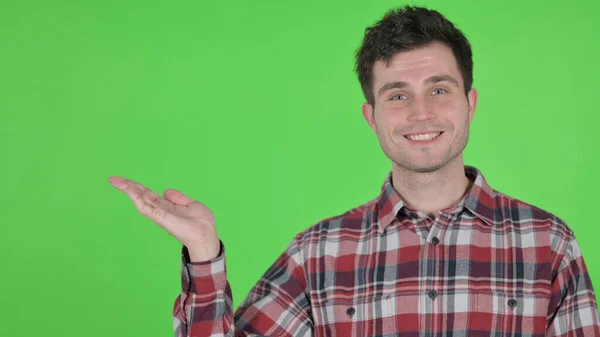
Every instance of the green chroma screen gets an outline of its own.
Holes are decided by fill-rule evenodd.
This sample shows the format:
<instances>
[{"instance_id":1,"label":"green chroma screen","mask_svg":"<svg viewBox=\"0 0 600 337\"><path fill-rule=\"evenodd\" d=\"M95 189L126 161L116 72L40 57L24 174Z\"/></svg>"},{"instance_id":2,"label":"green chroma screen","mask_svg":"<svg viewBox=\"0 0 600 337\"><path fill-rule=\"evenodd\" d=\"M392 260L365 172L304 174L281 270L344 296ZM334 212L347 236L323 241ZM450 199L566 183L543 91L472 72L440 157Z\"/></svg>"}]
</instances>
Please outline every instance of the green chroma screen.
<instances>
[{"instance_id":1,"label":"green chroma screen","mask_svg":"<svg viewBox=\"0 0 600 337\"><path fill-rule=\"evenodd\" d=\"M391 165L361 115L362 94L353 69L353 55L366 29L389 9L406 3L395 1L195 1L181 2L115 1L0 1L0 151L3 183L0 255L2 260L0 336L170 336L172 304L180 290L180 245L161 229L139 214L130 200L106 181L113 174L137 180L160 193L170 187L184 192L215 210L219 235L226 245L229 276L236 307L295 234L324 218L336 215L376 197ZM464 162L480 168L493 188L558 215L575 230L596 289L600 289L600 262L598 210L598 92L600 31L596 21L600 6L596 0L547 3L543 1L432 1L415 3L438 9L464 31L472 43L474 55L474 85L479 91L479 101Z\"/></svg>"}]
</instances>

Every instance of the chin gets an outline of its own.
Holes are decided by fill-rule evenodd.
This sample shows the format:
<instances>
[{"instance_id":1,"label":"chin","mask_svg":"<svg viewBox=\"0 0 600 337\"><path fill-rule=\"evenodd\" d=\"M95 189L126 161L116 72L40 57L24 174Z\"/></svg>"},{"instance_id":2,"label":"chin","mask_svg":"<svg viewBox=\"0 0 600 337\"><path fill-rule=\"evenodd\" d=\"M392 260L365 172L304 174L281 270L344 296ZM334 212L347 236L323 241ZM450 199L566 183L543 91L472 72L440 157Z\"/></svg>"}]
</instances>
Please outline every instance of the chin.
<instances>
[{"instance_id":1,"label":"chin","mask_svg":"<svg viewBox=\"0 0 600 337\"><path fill-rule=\"evenodd\" d=\"M397 166L409 171L420 173L427 173L434 172L444 167L448 162L432 162L424 163L410 162L408 163L404 162L394 161Z\"/></svg>"},{"instance_id":2,"label":"chin","mask_svg":"<svg viewBox=\"0 0 600 337\"><path fill-rule=\"evenodd\" d=\"M410 168L410 170L415 172L422 173L427 173L434 172L442 168L445 165L437 165L433 166L414 166Z\"/></svg>"}]
</instances>

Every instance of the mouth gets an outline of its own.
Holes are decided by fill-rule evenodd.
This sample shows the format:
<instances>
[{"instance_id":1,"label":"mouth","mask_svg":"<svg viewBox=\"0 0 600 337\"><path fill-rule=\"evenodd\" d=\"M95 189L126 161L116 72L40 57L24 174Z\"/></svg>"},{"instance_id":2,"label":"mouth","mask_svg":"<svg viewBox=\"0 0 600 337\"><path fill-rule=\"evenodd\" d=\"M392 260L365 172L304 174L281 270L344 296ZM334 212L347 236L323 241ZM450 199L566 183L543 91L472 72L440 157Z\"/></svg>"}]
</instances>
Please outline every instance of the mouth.
<instances>
[{"instance_id":1,"label":"mouth","mask_svg":"<svg viewBox=\"0 0 600 337\"><path fill-rule=\"evenodd\" d=\"M404 135L404 138L408 139L411 143L416 144L430 144L436 141L444 132L442 131L437 131L439 132L424 133L414 134Z\"/></svg>"}]
</instances>

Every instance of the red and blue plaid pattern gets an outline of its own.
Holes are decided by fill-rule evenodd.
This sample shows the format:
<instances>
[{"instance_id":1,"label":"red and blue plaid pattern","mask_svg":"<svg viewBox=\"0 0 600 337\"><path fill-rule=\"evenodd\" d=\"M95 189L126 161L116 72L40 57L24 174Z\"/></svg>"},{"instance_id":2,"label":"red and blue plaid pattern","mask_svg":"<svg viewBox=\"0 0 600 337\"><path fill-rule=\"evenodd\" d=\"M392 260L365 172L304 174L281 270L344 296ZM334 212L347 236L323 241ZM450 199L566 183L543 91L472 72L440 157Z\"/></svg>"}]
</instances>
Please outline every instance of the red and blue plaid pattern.
<instances>
[{"instance_id":1,"label":"red and blue plaid pattern","mask_svg":"<svg viewBox=\"0 0 600 337\"><path fill-rule=\"evenodd\" d=\"M190 263L186 248L182 252L182 292L174 302L173 321L176 336L412 336L416 337L539 336L600 336L598 308L587 269L572 231L562 220L550 213L491 189L478 169L465 165L465 173L475 183L457 207L442 210L435 220L407 206L392 186L391 171L387 177L378 198L338 216L323 220L298 234L250 292L234 314L230 289L226 274L224 245L218 258L201 263Z\"/></svg>"}]
</instances>

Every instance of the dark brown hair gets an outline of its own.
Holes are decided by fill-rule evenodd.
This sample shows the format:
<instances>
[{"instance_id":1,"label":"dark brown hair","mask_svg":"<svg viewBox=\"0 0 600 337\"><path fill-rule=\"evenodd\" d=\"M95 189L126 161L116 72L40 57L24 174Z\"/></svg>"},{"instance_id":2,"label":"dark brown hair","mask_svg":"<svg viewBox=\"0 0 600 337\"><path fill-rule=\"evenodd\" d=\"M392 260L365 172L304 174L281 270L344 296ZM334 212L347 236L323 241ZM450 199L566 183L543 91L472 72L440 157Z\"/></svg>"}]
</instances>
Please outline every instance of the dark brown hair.
<instances>
[{"instance_id":1,"label":"dark brown hair","mask_svg":"<svg viewBox=\"0 0 600 337\"><path fill-rule=\"evenodd\" d=\"M416 49L437 41L444 43L451 48L455 57L463 79L465 95L470 91L473 80L473 66L471 46L465 35L440 13L434 10L407 5L403 7L388 11L381 20L374 25L365 29L365 34L362 44L356 53L356 69L363 93L369 104L374 105L375 101L373 89L373 66L376 61L382 60L388 65L392 57L398 53Z\"/></svg>"}]
</instances>

